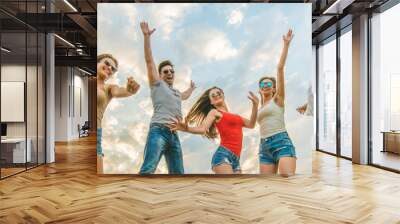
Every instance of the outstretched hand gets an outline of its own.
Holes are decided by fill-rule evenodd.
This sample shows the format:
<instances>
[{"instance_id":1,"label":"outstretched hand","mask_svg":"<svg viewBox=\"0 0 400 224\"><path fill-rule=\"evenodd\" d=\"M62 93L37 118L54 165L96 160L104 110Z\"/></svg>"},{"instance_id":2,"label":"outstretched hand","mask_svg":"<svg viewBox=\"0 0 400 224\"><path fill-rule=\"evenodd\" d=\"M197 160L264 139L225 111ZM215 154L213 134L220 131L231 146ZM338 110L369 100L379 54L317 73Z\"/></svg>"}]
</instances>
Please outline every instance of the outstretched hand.
<instances>
[{"instance_id":1,"label":"outstretched hand","mask_svg":"<svg viewBox=\"0 0 400 224\"><path fill-rule=\"evenodd\" d=\"M187 131L188 129L188 125L187 121L184 121L184 123L181 119L177 118L172 120L174 121L173 122L169 124L167 124L168 128L172 131Z\"/></svg>"},{"instance_id":2,"label":"outstretched hand","mask_svg":"<svg viewBox=\"0 0 400 224\"><path fill-rule=\"evenodd\" d=\"M249 91L248 99L250 99L254 106L258 106L259 102L259 99L253 92Z\"/></svg>"},{"instance_id":3,"label":"outstretched hand","mask_svg":"<svg viewBox=\"0 0 400 224\"><path fill-rule=\"evenodd\" d=\"M192 90L196 89L196 85L195 84L193 81L194 80L191 80L190 85L190 89L192 89Z\"/></svg>"},{"instance_id":4,"label":"outstretched hand","mask_svg":"<svg viewBox=\"0 0 400 224\"><path fill-rule=\"evenodd\" d=\"M289 30L286 35L283 35L283 40L285 44L290 44L291 40L293 39L294 35L291 28L290 30L289 28Z\"/></svg>"},{"instance_id":5,"label":"outstretched hand","mask_svg":"<svg viewBox=\"0 0 400 224\"><path fill-rule=\"evenodd\" d=\"M295 109L301 114L304 115L306 110L307 110L307 104L306 104L304 105L303 105Z\"/></svg>"},{"instance_id":6,"label":"outstretched hand","mask_svg":"<svg viewBox=\"0 0 400 224\"><path fill-rule=\"evenodd\" d=\"M139 90L140 86L134 79L131 75L130 77L127 78L127 91L133 94L134 94Z\"/></svg>"},{"instance_id":7,"label":"outstretched hand","mask_svg":"<svg viewBox=\"0 0 400 224\"><path fill-rule=\"evenodd\" d=\"M140 23L140 25L142 32L144 36L150 36L155 30L155 28L151 29L149 28L148 23L143 21L143 22Z\"/></svg>"}]
</instances>

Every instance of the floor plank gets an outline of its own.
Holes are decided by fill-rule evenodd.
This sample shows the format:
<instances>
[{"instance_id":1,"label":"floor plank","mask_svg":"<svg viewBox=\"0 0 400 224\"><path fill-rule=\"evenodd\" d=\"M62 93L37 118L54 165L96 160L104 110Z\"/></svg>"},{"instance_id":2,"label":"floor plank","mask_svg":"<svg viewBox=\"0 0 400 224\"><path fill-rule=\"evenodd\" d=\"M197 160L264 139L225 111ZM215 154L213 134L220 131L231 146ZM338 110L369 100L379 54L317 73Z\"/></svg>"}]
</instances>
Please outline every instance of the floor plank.
<instances>
[{"instance_id":1,"label":"floor plank","mask_svg":"<svg viewBox=\"0 0 400 224\"><path fill-rule=\"evenodd\" d=\"M313 153L313 174L309 176L298 176L287 178L268 176L243 176L210 178L202 176L180 177L160 177L154 178L123 175L119 176L96 176L95 137L89 137L66 144L56 144L56 163L42 166L0 181L0 223L400 223L400 175L368 166L355 165L348 161L318 152Z\"/></svg>"}]
</instances>

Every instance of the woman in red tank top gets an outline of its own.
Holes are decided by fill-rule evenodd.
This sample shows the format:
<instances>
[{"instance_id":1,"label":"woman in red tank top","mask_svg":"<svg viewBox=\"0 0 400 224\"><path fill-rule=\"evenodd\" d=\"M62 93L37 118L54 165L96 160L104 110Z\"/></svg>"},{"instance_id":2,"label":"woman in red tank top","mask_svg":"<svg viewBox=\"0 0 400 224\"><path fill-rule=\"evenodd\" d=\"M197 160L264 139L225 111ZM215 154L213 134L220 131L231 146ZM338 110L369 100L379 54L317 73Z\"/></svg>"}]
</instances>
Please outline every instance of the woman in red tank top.
<instances>
[{"instance_id":1,"label":"woman in red tank top","mask_svg":"<svg viewBox=\"0 0 400 224\"><path fill-rule=\"evenodd\" d=\"M250 92L248 97L252 103L252 110L251 117L248 119L235 114L229 113L228 109L226 105L223 90L217 87L212 87L204 92L190 110L184 121L176 120L169 126L171 130L178 130L196 134L200 134L205 136L210 139L214 139L220 136L220 145L214 154L211 164L212 166L212 170L217 174L228 174L239 173L241 172L239 160L242 147L242 143L243 133L242 128L254 128L257 116L257 108L259 103L259 99L254 93ZM193 123L197 126L188 126Z\"/></svg>"}]
</instances>

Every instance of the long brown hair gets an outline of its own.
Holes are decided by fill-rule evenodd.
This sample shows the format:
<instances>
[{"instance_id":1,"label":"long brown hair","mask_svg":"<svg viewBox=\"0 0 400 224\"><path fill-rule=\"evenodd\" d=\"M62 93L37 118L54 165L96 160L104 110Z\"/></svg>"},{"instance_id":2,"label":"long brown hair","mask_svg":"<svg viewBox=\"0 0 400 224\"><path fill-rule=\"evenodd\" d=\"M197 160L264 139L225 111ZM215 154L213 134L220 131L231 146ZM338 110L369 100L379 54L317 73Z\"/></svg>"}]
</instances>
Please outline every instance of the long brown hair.
<instances>
[{"instance_id":1,"label":"long brown hair","mask_svg":"<svg viewBox=\"0 0 400 224\"><path fill-rule=\"evenodd\" d=\"M209 95L210 91L214 89L220 90L223 94L223 90L220 88L215 86L206 90L200 97L192 107L189 112L185 119L189 124L193 123L197 126L201 125L202 123L205 119L210 111L215 108L211 103ZM218 137L218 134L215 126L215 122L214 122L206 133L205 136L210 139L214 139Z\"/></svg>"},{"instance_id":2,"label":"long brown hair","mask_svg":"<svg viewBox=\"0 0 400 224\"><path fill-rule=\"evenodd\" d=\"M276 89L276 78L268 76L263 76L265 77L260 78L258 83L260 87L261 82L266 79L268 79L272 81L274 89L275 87ZM264 103L263 93L262 95L260 92L261 100L261 105L265 104ZM275 94L274 92L273 97Z\"/></svg>"}]
</instances>

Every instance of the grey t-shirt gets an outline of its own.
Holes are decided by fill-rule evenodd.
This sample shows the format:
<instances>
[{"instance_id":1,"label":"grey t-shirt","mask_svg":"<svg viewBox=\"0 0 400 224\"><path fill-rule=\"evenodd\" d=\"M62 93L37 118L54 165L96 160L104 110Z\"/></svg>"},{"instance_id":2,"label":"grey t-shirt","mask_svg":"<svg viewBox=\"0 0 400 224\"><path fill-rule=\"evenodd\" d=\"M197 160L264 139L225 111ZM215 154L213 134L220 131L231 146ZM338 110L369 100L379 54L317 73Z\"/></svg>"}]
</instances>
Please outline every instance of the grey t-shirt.
<instances>
[{"instance_id":1,"label":"grey t-shirt","mask_svg":"<svg viewBox=\"0 0 400 224\"><path fill-rule=\"evenodd\" d=\"M182 119L181 104L182 100L181 97L181 93L177 90L170 87L168 85L164 80L158 80L154 84L150 86L151 90L151 96L154 112L150 123L159 123L164 124L171 123L172 120L178 118Z\"/></svg>"}]
</instances>

